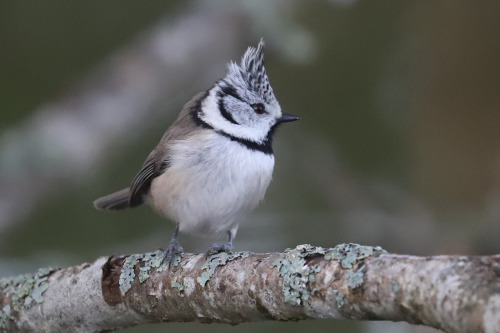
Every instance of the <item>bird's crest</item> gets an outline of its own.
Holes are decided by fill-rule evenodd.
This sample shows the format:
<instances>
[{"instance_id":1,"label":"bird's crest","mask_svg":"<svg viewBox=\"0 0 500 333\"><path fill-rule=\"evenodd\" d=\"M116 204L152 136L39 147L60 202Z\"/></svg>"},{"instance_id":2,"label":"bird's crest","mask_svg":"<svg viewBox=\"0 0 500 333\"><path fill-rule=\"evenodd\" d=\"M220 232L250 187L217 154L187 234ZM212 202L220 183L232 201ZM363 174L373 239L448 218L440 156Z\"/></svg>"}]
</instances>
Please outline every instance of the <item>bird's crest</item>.
<instances>
[{"instance_id":1,"label":"bird's crest","mask_svg":"<svg viewBox=\"0 0 500 333\"><path fill-rule=\"evenodd\" d=\"M263 39L261 39L257 47L249 47L243 56L239 65L233 61L228 64L228 73L224 80L236 87L245 88L256 93L268 103L270 103L275 100L274 94L269 82L264 65L264 48L265 44Z\"/></svg>"}]
</instances>

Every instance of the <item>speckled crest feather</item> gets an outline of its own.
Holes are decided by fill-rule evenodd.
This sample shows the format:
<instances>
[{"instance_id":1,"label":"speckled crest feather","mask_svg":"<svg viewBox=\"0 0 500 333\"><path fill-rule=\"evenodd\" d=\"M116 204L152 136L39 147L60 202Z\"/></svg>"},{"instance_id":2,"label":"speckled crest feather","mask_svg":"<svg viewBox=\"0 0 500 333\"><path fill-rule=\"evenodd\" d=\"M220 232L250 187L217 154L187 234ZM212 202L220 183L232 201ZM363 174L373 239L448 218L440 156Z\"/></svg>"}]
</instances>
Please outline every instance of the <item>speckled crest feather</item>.
<instances>
[{"instance_id":1,"label":"speckled crest feather","mask_svg":"<svg viewBox=\"0 0 500 333\"><path fill-rule=\"evenodd\" d=\"M249 47L242 58L240 65L234 62L228 63L228 73L224 80L234 86L247 89L256 93L268 103L272 103L276 100L267 75L264 65L264 48L265 44L263 39L261 39L257 47ZM245 87L241 87L244 83Z\"/></svg>"}]
</instances>

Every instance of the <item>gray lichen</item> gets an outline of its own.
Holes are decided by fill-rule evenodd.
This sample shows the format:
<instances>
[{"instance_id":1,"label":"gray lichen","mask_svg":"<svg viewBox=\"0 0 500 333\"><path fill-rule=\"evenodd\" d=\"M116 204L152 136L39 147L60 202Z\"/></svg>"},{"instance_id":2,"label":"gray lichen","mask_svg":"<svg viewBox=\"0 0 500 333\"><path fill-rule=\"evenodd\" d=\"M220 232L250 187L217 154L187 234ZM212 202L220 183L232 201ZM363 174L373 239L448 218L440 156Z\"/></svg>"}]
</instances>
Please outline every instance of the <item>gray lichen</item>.
<instances>
[{"instance_id":1,"label":"gray lichen","mask_svg":"<svg viewBox=\"0 0 500 333\"><path fill-rule=\"evenodd\" d=\"M380 247L370 247L351 243L349 244L341 244L333 248L329 248L315 247L308 244L298 246L294 249L286 249L284 257L273 262L272 267L277 267L283 280L282 288L286 301L292 304L300 306L306 304L311 295L315 294L316 290L313 286L316 276L321 270L320 265L310 265L306 259L319 255L323 255L326 260L338 260L343 268L350 270L347 273L348 285L352 288L357 288L363 283L364 277L364 265L354 271L354 268L357 262L365 258L387 252ZM334 295L336 303L340 307L344 305L344 296L337 291Z\"/></svg>"},{"instance_id":2,"label":"gray lichen","mask_svg":"<svg viewBox=\"0 0 500 333\"><path fill-rule=\"evenodd\" d=\"M119 282L120 290L124 295L130 289L135 278L136 277L135 268L138 264L142 264L139 268L138 278L140 283L144 283L150 276L151 269L155 269L159 272L168 269L169 265L165 260L165 252L158 249L157 251L150 253L131 255L126 258L122 267ZM177 266L182 259L180 255L176 255L170 262L170 266Z\"/></svg>"},{"instance_id":3,"label":"gray lichen","mask_svg":"<svg viewBox=\"0 0 500 333\"><path fill-rule=\"evenodd\" d=\"M171 287L177 289L178 294L180 297L184 297L185 295L186 286L186 282L180 283L177 281L177 277L173 277L175 278L171 281Z\"/></svg>"},{"instance_id":4,"label":"gray lichen","mask_svg":"<svg viewBox=\"0 0 500 333\"><path fill-rule=\"evenodd\" d=\"M178 266L182 259L182 257L181 255L177 255L173 257L169 265L175 267ZM170 266L166 265L163 265L158 268L158 271L161 271L167 269Z\"/></svg>"},{"instance_id":5,"label":"gray lichen","mask_svg":"<svg viewBox=\"0 0 500 333\"><path fill-rule=\"evenodd\" d=\"M348 286L354 289L362 285L364 278L364 270L365 266L363 265L356 270L354 270L356 264L360 261L371 256L387 253L385 250L378 246L376 247L364 246L352 243L340 244L333 248L326 250L325 259L330 260L338 260L344 269L348 269L347 276L347 280Z\"/></svg>"},{"instance_id":6,"label":"gray lichen","mask_svg":"<svg viewBox=\"0 0 500 333\"><path fill-rule=\"evenodd\" d=\"M149 267L144 266L139 268L139 281L141 284L147 280L150 276L149 273L150 267Z\"/></svg>"},{"instance_id":7,"label":"gray lichen","mask_svg":"<svg viewBox=\"0 0 500 333\"><path fill-rule=\"evenodd\" d=\"M137 258L133 255L131 255L126 258L123 265L121 269L121 272L119 280L119 286L122 293L125 294L131 287L136 274L135 273L135 266L138 262Z\"/></svg>"},{"instance_id":8,"label":"gray lichen","mask_svg":"<svg viewBox=\"0 0 500 333\"><path fill-rule=\"evenodd\" d=\"M340 244L333 248L328 249L325 255L325 259L330 260L339 260L343 268L353 268L357 261L374 255L375 254L387 253L388 252L378 246L376 247L364 246L357 244L351 243L346 244Z\"/></svg>"},{"instance_id":9,"label":"gray lichen","mask_svg":"<svg viewBox=\"0 0 500 333\"><path fill-rule=\"evenodd\" d=\"M21 275L8 280L2 280L0 287L3 289L10 286L14 288L14 291L11 297L14 311L19 311L22 307L29 308L34 304L43 302L43 294L48 288L48 284L47 280L52 273L58 269L51 268L42 268L32 275L31 274Z\"/></svg>"},{"instance_id":10,"label":"gray lichen","mask_svg":"<svg viewBox=\"0 0 500 333\"><path fill-rule=\"evenodd\" d=\"M11 301L11 305L7 304L0 311L0 328L4 328L8 321L14 319L12 311L20 311L23 309L27 309L36 304L42 303L44 299L43 294L48 288L48 280L51 274L59 269L51 268L41 268L34 274L30 274L20 275L12 278L0 279L0 289L5 290L7 295L10 295Z\"/></svg>"},{"instance_id":11,"label":"gray lichen","mask_svg":"<svg viewBox=\"0 0 500 333\"><path fill-rule=\"evenodd\" d=\"M152 268L156 268L158 271L162 271L168 265L164 263L165 255L165 251L158 250L152 253L147 253L142 256L138 258L143 264L143 266L139 268L139 282L142 283L146 281L150 277L149 273Z\"/></svg>"},{"instance_id":12,"label":"gray lichen","mask_svg":"<svg viewBox=\"0 0 500 333\"><path fill-rule=\"evenodd\" d=\"M347 273L347 281L349 286L353 289L357 288L357 287L361 286L364 280L364 273L363 271L365 267L364 265L360 267L355 271L351 269Z\"/></svg>"},{"instance_id":13,"label":"gray lichen","mask_svg":"<svg viewBox=\"0 0 500 333\"><path fill-rule=\"evenodd\" d=\"M6 304L0 311L0 329L5 329L9 320L14 320L14 318L11 313L11 308L9 304Z\"/></svg>"},{"instance_id":14,"label":"gray lichen","mask_svg":"<svg viewBox=\"0 0 500 333\"><path fill-rule=\"evenodd\" d=\"M337 290L333 290L333 294L337 308L339 309L345 305L345 302L343 294L342 294Z\"/></svg>"},{"instance_id":15,"label":"gray lichen","mask_svg":"<svg viewBox=\"0 0 500 333\"><path fill-rule=\"evenodd\" d=\"M202 267L203 272L197 279L197 281L203 288L206 284L214 274L217 267L225 265L228 262L240 258L245 258L249 256L249 252L246 251L242 252L233 252L229 253L225 252L222 252L209 256L205 262Z\"/></svg>"},{"instance_id":16,"label":"gray lichen","mask_svg":"<svg viewBox=\"0 0 500 333\"><path fill-rule=\"evenodd\" d=\"M306 258L316 255L325 255L325 249L320 247L315 247L308 244L298 246L294 249L287 249L283 258L275 260L271 267L277 267L280 275L283 279L282 289L285 297L285 301L295 305L302 306L308 301L310 296L315 294L316 289L311 287L311 283L315 281L315 276L321 269L319 265L308 266Z\"/></svg>"}]
</instances>

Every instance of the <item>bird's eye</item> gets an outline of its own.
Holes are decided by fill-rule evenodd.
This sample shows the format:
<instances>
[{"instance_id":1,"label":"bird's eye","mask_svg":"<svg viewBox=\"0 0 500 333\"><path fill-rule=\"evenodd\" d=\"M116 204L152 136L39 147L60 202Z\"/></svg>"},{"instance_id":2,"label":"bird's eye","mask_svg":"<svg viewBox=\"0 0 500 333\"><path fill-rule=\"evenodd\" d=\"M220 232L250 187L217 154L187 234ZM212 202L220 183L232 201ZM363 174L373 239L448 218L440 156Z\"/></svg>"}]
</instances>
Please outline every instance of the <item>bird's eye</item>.
<instances>
[{"instance_id":1,"label":"bird's eye","mask_svg":"<svg viewBox=\"0 0 500 333\"><path fill-rule=\"evenodd\" d=\"M262 103L256 103L251 105L252 109L253 107L254 112L260 115L266 112L265 107Z\"/></svg>"}]
</instances>

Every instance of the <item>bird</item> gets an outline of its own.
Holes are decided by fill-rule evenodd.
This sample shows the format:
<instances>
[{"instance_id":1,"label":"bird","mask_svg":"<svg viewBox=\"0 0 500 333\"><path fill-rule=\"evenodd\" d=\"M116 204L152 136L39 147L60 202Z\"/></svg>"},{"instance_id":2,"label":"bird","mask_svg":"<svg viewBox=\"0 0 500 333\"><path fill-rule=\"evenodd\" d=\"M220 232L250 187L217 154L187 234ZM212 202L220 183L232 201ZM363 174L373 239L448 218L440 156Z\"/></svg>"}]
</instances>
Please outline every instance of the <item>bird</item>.
<instances>
[{"instance_id":1,"label":"bird","mask_svg":"<svg viewBox=\"0 0 500 333\"><path fill-rule=\"evenodd\" d=\"M175 223L175 230L165 253L169 259L182 253L183 249L177 239L179 232L214 237L227 233L228 242L224 244L212 244L207 253L231 252L239 224L245 215L254 209L264 197L271 180L275 161L272 145L273 135L280 124L299 120L298 116L283 113L270 84L264 65L265 40L261 39L257 47L249 46L239 63L229 61L226 74L209 89L194 96L182 109L174 123L167 129L156 148L149 154L141 168L128 187L95 200L94 207L99 210L119 210L147 204L162 215Z\"/></svg>"}]
</instances>

